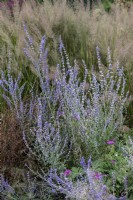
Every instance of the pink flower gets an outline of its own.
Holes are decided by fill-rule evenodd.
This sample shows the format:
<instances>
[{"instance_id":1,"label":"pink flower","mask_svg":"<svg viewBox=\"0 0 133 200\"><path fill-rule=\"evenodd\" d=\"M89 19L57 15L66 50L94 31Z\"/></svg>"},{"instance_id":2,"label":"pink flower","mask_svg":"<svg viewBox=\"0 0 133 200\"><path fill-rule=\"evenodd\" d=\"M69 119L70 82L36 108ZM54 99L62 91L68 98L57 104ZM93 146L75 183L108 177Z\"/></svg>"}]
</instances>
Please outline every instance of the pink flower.
<instances>
[{"instance_id":1,"label":"pink flower","mask_svg":"<svg viewBox=\"0 0 133 200\"><path fill-rule=\"evenodd\" d=\"M102 176L102 174L98 172L94 172L94 177L95 179L100 180Z\"/></svg>"},{"instance_id":2,"label":"pink flower","mask_svg":"<svg viewBox=\"0 0 133 200\"><path fill-rule=\"evenodd\" d=\"M117 161L113 160L111 162L112 164L116 164L114 163Z\"/></svg>"},{"instance_id":3,"label":"pink flower","mask_svg":"<svg viewBox=\"0 0 133 200\"><path fill-rule=\"evenodd\" d=\"M107 144L112 145L115 143L114 140L111 140L107 141Z\"/></svg>"},{"instance_id":4,"label":"pink flower","mask_svg":"<svg viewBox=\"0 0 133 200\"><path fill-rule=\"evenodd\" d=\"M64 172L65 177L66 176L69 176L72 171L68 169L67 168Z\"/></svg>"}]
</instances>

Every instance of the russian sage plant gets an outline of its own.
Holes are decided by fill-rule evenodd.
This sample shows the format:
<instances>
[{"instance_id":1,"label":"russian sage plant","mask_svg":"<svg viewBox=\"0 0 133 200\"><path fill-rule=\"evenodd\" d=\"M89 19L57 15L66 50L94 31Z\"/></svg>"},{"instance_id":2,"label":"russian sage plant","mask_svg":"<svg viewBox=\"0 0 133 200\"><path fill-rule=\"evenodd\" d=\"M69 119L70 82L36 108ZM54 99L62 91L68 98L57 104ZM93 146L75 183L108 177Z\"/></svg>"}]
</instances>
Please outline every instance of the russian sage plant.
<instances>
[{"instance_id":1,"label":"russian sage plant","mask_svg":"<svg viewBox=\"0 0 133 200\"><path fill-rule=\"evenodd\" d=\"M25 24L24 29L26 36L24 51L27 57L32 63L37 76L39 77L41 92L36 98L34 109L35 111L33 114L33 104L31 101L30 106L24 106L22 99L22 93L24 86L19 87L18 83L19 79L14 81L8 72L8 80L5 79L4 71L2 74L2 80L1 84L5 93L9 93L10 97L4 94L3 96L6 100L10 107L14 109L19 119L24 119L25 113L30 113L32 120L32 122L28 130L23 130L23 136L25 143L29 149L36 157L44 163L55 166L60 163L64 155L67 159L70 152L70 146L75 155L87 155L101 152L99 148L103 148L107 141L116 139L118 129L122 125L124 120L123 115L124 106L127 98L127 94L125 94L125 79L123 69L119 67L119 64L113 66L110 55L110 52L108 48L108 68L106 74L102 70L102 66L98 46L96 50L97 54L99 71L99 78L94 71L89 72L84 62L84 77L81 81L79 68L76 62L73 67L70 64L65 48L61 39L59 42L59 50L61 57L61 64L58 64L55 70L55 73L52 80L50 78L50 69L47 62L47 58L48 50L45 48L46 40L45 36L42 37L38 52L34 47L32 39L28 32ZM87 90L86 88L86 84L90 84ZM27 111L23 111L29 107L31 108ZM31 138L33 139L33 143L31 142ZM89 78L89 83L87 82Z\"/></svg>"},{"instance_id":2,"label":"russian sage plant","mask_svg":"<svg viewBox=\"0 0 133 200\"><path fill-rule=\"evenodd\" d=\"M86 97L87 101L83 103L85 104L86 102L85 112L83 130L86 134L89 141L93 143L92 145L96 148L105 142L116 137L116 133L118 129L123 123L124 122L123 113L125 102L126 102L128 93L126 95L125 92L125 79L124 75L123 68L120 68L118 62L116 66L115 66L111 63L110 52L108 48L108 68L106 74L103 73L102 69L102 65L100 59L99 50L97 46L97 53L99 72L100 75L97 79L97 77L93 70L92 69L91 76L90 87L88 93L89 98Z\"/></svg>"}]
</instances>

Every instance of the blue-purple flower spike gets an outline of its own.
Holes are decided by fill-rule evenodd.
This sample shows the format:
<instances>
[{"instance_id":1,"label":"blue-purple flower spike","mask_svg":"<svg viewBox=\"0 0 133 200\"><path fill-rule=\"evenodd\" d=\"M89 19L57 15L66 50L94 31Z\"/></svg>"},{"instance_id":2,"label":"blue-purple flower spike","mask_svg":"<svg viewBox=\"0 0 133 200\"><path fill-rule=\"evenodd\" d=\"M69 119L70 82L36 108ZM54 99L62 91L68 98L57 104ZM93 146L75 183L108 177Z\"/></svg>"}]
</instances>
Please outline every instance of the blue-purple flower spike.
<instances>
[{"instance_id":1,"label":"blue-purple flower spike","mask_svg":"<svg viewBox=\"0 0 133 200\"><path fill-rule=\"evenodd\" d=\"M84 168L86 168L87 167L84 157L82 157L80 163L80 165Z\"/></svg>"},{"instance_id":2,"label":"blue-purple flower spike","mask_svg":"<svg viewBox=\"0 0 133 200\"><path fill-rule=\"evenodd\" d=\"M90 157L88 161L88 166L87 164L88 168L90 168L92 163L91 156Z\"/></svg>"},{"instance_id":3,"label":"blue-purple flower spike","mask_svg":"<svg viewBox=\"0 0 133 200\"><path fill-rule=\"evenodd\" d=\"M62 41L61 37L60 35L59 42L59 51L61 54L63 47L64 49L64 45Z\"/></svg>"},{"instance_id":4,"label":"blue-purple flower spike","mask_svg":"<svg viewBox=\"0 0 133 200\"><path fill-rule=\"evenodd\" d=\"M46 38L47 37L43 36L41 41L40 48L40 52L41 56L44 51L46 40Z\"/></svg>"}]
</instances>

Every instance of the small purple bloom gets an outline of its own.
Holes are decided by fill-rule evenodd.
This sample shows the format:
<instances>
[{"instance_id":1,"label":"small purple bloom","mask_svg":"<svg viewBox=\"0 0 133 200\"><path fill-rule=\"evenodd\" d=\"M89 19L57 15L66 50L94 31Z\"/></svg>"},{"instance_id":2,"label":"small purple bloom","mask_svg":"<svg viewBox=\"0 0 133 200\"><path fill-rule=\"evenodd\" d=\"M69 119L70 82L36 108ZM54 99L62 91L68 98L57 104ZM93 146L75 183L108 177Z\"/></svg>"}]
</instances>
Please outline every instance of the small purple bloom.
<instances>
[{"instance_id":1,"label":"small purple bloom","mask_svg":"<svg viewBox=\"0 0 133 200\"><path fill-rule=\"evenodd\" d=\"M66 176L69 176L72 171L68 169L67 168L64 172L65 177Z\"/></svg>"},{"instance_id":2,"label":"small purple bloom","mask_svg":"<svg viewBox=\"0 0 133 200\"><path fill-rule=\"evenodd\" d=\"M107 140L107 144L112 145L115 143L113 140L109 140L108 142Z\"/></svg>"}]
</instances>

